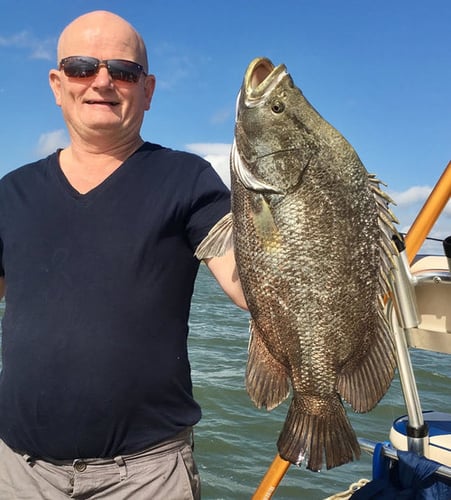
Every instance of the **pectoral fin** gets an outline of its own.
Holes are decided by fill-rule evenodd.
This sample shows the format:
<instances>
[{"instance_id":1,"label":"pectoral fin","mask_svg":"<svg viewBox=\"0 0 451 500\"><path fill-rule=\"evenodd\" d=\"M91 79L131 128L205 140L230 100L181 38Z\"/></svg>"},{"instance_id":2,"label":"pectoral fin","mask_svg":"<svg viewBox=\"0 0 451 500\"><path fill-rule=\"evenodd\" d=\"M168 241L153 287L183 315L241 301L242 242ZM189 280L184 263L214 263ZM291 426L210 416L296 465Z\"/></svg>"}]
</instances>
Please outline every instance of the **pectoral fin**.
<instances>
[{"instance_id":1,"label":"pectoral fin","mask_svg":"<svg viewBox=\"0 0 451 500\"><path fill-rule=\"evenodd\" d=\"M254 227L259 240L266 252L276 251L280 248L282 239L278 228L275 222L269 205L265 198L261 195L258 195L254 203L252 218Z\"/></svg>"}]
</instances>

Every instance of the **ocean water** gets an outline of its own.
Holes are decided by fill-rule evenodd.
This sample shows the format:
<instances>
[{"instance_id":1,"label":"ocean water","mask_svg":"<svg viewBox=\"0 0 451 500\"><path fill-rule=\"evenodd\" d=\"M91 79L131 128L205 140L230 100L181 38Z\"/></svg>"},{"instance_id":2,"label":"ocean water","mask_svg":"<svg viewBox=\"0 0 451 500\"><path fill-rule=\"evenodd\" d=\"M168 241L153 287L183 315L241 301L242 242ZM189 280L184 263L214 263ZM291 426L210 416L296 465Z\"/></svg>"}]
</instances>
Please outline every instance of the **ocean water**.
<instances>
[{"instance_id":1,"label":"ocean water","mask_svg":"<svg viewBox=\"0 0 451 500\"><path fill-rule=\"evenodd\" d=\"M245 391L244 380L247 355L249 315L232 304L225 296L205 266L201 266L196 284L191 315L189 345L195 395L203 410L203 418L195 429L195 453L202 480L202 499L207 500L227 500L250 499L277 453L276 442L288 409L288 400L270 412L255 408ZM303 467L291 466L274 494L273 499L323 499L331 495L348 489L351 484L362 478L371 479L371 456L363 451L360 460L334 469L314 473ZM451 412L450 384L451 380L451 365L447 356L423 351L410 351L415 369L423 409ZM399 381L396 376L390 389L376 408L367 414L356 414L348 407L348 414L358 436L379 441L387 440L392 420L406 413Z\"/></svg>"},{"instance_id":2,"label":"ocean water","mask_svg":"<svg viewBox=\"0 0 451 500\"><path fill-rule=\"evenodd\" d=\"M195 397L202 406L203 418L195 429L195 456L201 475L203 500L229 500L250 499L276 454L276 442L287 412L289 400L270 412L255 408L245 391L244 380L247 357L249 315L232 304L223 293L206 267L202 265L197 279L191 312L189 346ZM291 466L274 494L273 499L293 499L318 500L348 489L351 484L362 478L371 479L371 456L363 452L360 460L331 470L314 473L302 467ZM445 355L416 351L411 353L416 372L421 401L424 409L451 412L450 390L451 366ZM388 393L374 410L366 414L354 414L348 407L348 414L358 436L379 441L387 440L392 420L406 413L398 378L395 378ZM0 316L4 304L0 303Z\"/></svg>"}]
</instances>

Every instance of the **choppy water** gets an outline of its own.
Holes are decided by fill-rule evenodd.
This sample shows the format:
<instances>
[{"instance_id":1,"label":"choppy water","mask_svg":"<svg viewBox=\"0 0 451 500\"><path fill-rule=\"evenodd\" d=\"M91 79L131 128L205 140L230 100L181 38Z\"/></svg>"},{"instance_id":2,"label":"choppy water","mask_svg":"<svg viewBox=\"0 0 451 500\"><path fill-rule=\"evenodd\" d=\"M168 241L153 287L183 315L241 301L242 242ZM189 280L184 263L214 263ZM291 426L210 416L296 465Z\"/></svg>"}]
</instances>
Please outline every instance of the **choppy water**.
<instances>
[{"instance_id":1,"label":"choppy water","mask_svg":"<svg viewBox=\"0 0 451 500\"><path fill-rule=\"evenodd\" d=\"M205 266L201 266L194 293L190 324L190 354L195 395L203 410L203 417L195 430L195 453L202 480L202 500L229 500L250 499L277 452L275 445L288 408L288 400L271 412L256 409L244 389L244 378L247 355L249 317L226 298ZM371 478L371 457L364 453L360 461L327 471L314 473L303 468L291 466L273 497L280 500L301 499L310 500L322 499L335 493L346 490L350 484L361 478ZM423 408L451 412L450 398L451 366L446 356L418 351L412 353ZM391 388L375 410L367 414L359 415L348 412L357 436L375 440L386 440L393 419L405 413L399 381L395 378Z\"/></svg>"},{"instance_id":2,"label":"choppy water","mask_svg":"<svg viewBox=\"0 0 451 500\"><path fill-rule=\"evenodd\" d=\"M196 459L201 473L203 489L203 499L209 500L230 499L250 499L277 452L275 445L288 409L288 400L271 412L256 409L244 389L244 379L248 340L248 314L235 307L223 294L205 267L201 266L194 296L191 316L190 353L195 394L203 409L203 418L196 428ZM346 490L350 484L361 478L371 479L371 456L363 453L360 461L331 470L314 473L306 469L291 466L274 495L273 499L322 499L335 493ZM411 353L423 408L451 412L450 395L451 367L446 355L417 351ZM376 408L368 414L354 414L348 411L357 436L380 441L387 439L391 423L395 418L406 413L398 378L393 381L390 390Z\"/></svg>"}]
</instances>

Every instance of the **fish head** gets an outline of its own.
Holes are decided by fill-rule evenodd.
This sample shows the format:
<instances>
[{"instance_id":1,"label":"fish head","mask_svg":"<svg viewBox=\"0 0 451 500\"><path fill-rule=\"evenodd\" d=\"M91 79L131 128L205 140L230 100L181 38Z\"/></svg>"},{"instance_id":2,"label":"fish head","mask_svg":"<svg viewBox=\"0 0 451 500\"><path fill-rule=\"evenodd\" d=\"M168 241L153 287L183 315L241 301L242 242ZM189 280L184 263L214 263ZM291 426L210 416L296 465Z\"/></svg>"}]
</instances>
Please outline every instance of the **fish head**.
<instances>
[{"instance_id":1,"label":"fish head","mask_svg":"<svg viewBox=\"0 0 451 500\"><path fill-rule=\"evenodd\" d=\"M245 187L254 191L285 194L296 187L301 180L303 171L314 154L316 143L308 123L311 110L301 91L296 87L284 64L276 66L268 59L260 57L253 60L247 68L237 101L234 145L232 151L232 171ZM307 118L301 121L300 116Z\"/></svg>"}]
</instances>

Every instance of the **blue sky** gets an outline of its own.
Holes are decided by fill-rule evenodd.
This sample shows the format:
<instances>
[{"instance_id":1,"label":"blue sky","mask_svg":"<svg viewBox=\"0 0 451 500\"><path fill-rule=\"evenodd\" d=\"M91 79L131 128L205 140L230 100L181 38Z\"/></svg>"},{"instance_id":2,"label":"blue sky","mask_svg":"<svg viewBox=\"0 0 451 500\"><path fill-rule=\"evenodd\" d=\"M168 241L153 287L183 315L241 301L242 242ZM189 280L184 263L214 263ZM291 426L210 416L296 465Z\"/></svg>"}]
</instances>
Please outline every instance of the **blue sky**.
<instances>
[{"instance_id":1,"label":"blue sky","mask_svg":"<svg viewBox=\"0 0 451 500\"><path fill-rule=\"evenodd\" d=\"M66 24L79 15L91 10L108 9L124 17L140 31L148 46L151 72L157 76L157 87L151 110L147 113L142 133L145 139L179 149L189 149L209 158L220 172L228 171L227 155L233 136L235 100L247 65L255 56L267 56L276 64L284 63L300 88L316 109L351 142L368 170L386 182L397 204L394 210L401 222L400 229L407 228L451 157L451 2L447 0L283 0L229 0L225 1L207 0L73 0L66 2L59 0L0 0L0 109L2 120L0 139L0 175L49 153L68 141L59 108L55 106L47 81L48 70L55 65L57 37ZM451 234L449 209L442 217L433 233L440 238Z\"/></svg>"}]
</instances>

